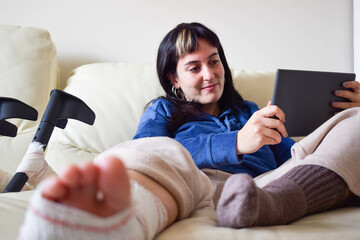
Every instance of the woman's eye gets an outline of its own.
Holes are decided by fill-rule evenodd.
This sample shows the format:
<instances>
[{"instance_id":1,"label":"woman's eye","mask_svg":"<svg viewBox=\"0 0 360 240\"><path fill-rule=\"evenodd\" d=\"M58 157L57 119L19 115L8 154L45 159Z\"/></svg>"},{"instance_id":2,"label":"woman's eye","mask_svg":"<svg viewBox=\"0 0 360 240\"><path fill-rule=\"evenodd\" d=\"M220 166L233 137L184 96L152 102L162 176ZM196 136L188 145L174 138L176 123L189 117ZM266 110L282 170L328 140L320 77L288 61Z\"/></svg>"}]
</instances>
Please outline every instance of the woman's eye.
<instances>
[{"instance_id":1,"label":"woman's eye","mask_svg":"<svg viewBox=\"0 0 360 240\"><path fill-rule=\"evenodd\" d=\"M198 68L200 67L195 66L197 67L193 67L189 69L189 71L194 72L195 72L200 69Z\"/></svg>"},{"instance_id":2,"label":"woman's eye","mask_svg":"<svg viewBox=\"0 0 360 240\"><path fill-rule=\"evenodd\" d=\"M218 64L220 61L221 60L215 59L217 60L213 60L212 63L214 65Z\"/></svg>"}]
</instances>

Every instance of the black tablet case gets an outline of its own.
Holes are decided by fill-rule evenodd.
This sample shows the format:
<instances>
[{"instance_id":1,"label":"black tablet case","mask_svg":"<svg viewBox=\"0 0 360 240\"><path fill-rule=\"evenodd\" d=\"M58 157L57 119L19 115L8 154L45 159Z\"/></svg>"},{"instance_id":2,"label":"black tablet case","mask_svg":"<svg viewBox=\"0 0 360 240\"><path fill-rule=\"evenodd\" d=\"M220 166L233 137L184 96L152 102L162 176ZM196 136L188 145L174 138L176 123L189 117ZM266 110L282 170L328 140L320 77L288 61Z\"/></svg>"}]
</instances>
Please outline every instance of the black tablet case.
<instances>
[{"instance_id":1,"label":"black tablet case","mask_svg":"<svg viewBox=\"0 0 360 240\"><path fill-rule=\"evenodd\" d=\"M337 90L346 89L341 85L345 81L355 80L356 75L353 73L326 72L280 69L277 71L272 101L274 105L278 106L285 112L285 126L290 137L301 136L306 136L312 132L341 109L331 107L331 101L348 101L347 99L335 96L333 91Z\"/></svg>"}]
</instances>

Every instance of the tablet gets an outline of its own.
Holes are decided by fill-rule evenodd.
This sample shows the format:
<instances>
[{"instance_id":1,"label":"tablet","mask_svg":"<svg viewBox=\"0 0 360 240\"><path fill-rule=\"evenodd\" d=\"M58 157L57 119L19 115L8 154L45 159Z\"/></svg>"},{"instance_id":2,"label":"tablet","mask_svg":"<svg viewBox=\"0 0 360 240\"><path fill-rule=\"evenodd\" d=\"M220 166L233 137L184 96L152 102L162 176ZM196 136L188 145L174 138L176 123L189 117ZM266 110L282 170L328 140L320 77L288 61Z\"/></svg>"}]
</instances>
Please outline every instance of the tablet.
<instances>
[{"instance_id":1,"label":"tablet","mask_svg":"<svg viewBox=\"0 0 360 240\"><path fill-rule=\"evenodd\" d=\"M342 98L334 95L334 91L337 90L346 89L341 85L345 81L355 80L356 75L352 73L326 72L279 69L276 75L274 90L272 100L273 104L278 106L285 112L285 126L290 137L306 136L312 132L341 109L331 107L331 101L349 101L348 99Z\"/></svg>"}]
</instances>

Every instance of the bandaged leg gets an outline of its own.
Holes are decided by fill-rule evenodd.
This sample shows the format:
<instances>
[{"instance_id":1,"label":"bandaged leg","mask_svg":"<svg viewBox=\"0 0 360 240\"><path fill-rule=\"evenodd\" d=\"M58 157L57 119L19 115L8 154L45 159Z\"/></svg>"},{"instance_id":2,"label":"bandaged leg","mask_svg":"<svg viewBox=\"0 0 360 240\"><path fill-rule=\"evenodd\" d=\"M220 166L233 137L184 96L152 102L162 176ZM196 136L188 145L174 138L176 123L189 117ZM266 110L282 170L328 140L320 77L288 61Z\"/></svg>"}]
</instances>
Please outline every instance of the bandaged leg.
<instances>
[{"instance_id":1,"label":"bandaged leg","mask_svg":"<svg viewBox=\"0 0 360 240\"><path fill-rule=\"evenodd\" d=\"M210 179L201 171L196 166L189 152L178 142L173 139L165 137L150 137L122 143L108 150L97 157L94 162L99 161L108 155L117 157L123 161L127 168L141 173L147 176L163 186L175 199L179 208L179 213L177 219L182 219L186 218L195 210L205 207L213 207L213 188Z\"/></svg>"},{"instance_id":2,"label":"bandaged leg","mask_svg":"<svg viewBox=\"0 0 360 240\"><path fill-rule=\"evenodd\" d=\"M132 183L132 199L131 210L133 216L127 217L127 208L123 208L114 214L104 218L99 216L103 212L95 211L96 215L88 213L97 209L96 204L91 207L82 207L92 199L85 196L83 204L78 201L84 191L75 191L74 195L78 197L75 201L79 205L75 208L74 199L70 200L71 208L65 200L59 203L37 196L32 201L19 237L25 239L114 239L148 239L152 239L168 225L168 219L166 202L162 202L154 194L137 184ZM149 138L121 144L101 155L97 160L99 166L112 156L122 159L128 168L147 176L163 186L175 199L179 210L176 214L177 218L185 218L193 211L201 207L212 206L212 189L210 181L194 164L188 152L176 141L166 138ZM118 178L106 185L108 190L103 190L104 202L124 181ZM71 198L67 195L60 192L60 197L54 197L53 199ZM91 171L84 171L84 177L92 175ZM119 170L115 168L116 175L124 176ZM93 190L85 189L84 195ZM92 211L82 211L85 209L92 209Z\"/></svg>"},{"instance_id":3,"label":"bandaged leg","mask_svg":"<svg viewBox=\"0 0 360 240\"><path fill-rule=\"evenodd\" d=\"M20 232L19 239L45 239L87 239L91 240L104 239L110 240L114 239L151 239L166 226L167 218L166 210L157 197L134 181L131 181L132 203L130 207L112 216L104 218L86 212L81 210L48 200L42 197L40 191L37 191L32 199L22 227Z\"/></svg>"}]
</instances>

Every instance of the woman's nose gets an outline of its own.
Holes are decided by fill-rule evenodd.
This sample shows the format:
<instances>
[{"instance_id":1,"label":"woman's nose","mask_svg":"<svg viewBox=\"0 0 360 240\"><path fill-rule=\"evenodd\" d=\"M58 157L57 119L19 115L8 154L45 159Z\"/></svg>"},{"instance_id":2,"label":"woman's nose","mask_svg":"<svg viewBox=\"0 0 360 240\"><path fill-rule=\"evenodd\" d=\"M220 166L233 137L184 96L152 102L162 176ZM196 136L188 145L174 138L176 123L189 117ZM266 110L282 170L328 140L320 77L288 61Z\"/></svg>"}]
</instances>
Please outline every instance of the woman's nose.
<instances>
[{"instance_id":1,"label":"woman's nose","mask_svg":"<svg viewBox=\"0 0 360 240\"><path fill-rule=\"evenodd\" d=\"M211 69L208 67L204 67L203 70L203 80L206 81L212 80L214 78L214 74L212 70L213 69Z\"/></svg>"}]
</instances>

